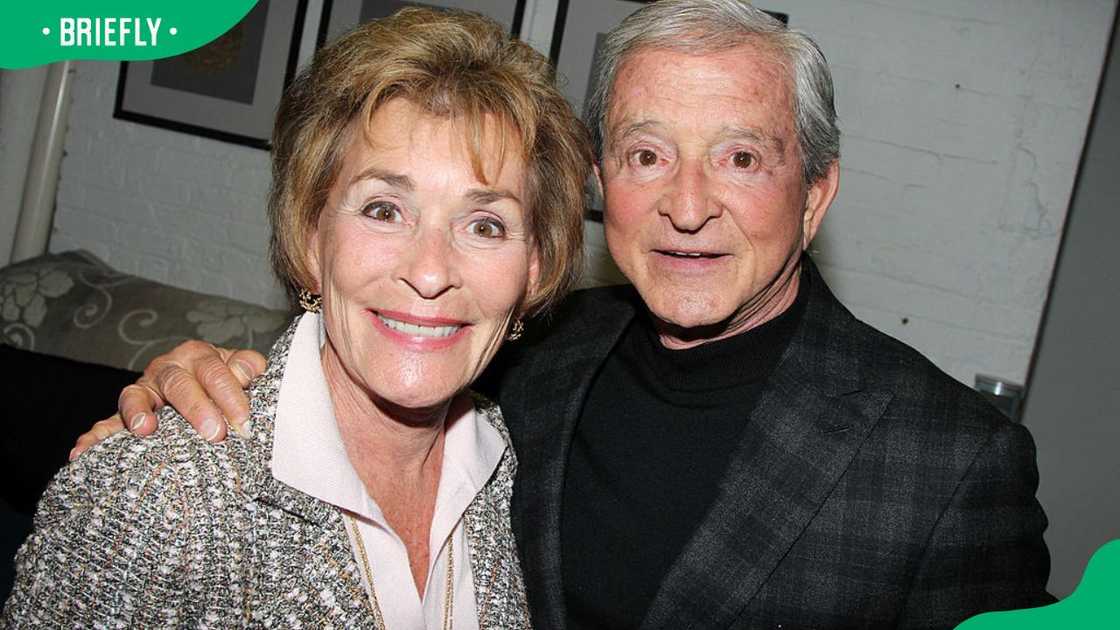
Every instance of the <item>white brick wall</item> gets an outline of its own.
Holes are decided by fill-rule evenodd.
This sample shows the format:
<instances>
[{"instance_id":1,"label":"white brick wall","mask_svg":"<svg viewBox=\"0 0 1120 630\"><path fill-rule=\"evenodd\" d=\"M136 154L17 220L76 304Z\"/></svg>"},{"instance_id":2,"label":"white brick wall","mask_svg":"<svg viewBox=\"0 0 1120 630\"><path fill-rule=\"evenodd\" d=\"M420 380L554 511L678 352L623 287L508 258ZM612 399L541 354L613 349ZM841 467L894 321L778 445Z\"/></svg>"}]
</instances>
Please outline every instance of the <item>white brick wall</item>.
<instances>
[{"instance_id":1,"label":"white brick wall","mask_svg":"<svg viewBox=\"0 0 1120 630\"><path fill-rule=\"evenodd\" d=\"M0 266L10 262L19 215L31 147L33 143L44 83L47 73L46 66L19 70L0 70Z\"/></svg>"},{"instance_id":2,"label":"white brick wall","mask_svg":"<svg viewBox=\"0 0 1120 630\"><path fill-rule=\"evenodd\" d=\"M975 373L988 373L1021 383L1025 378L1097 86L1115 2L1085 0L1057 2L1038 0L929 0L853 1L766 0L765 7L790 13L792 25L815 36L832 65L843 134L841 191L813 248L836 294L861 318L919 349L952 375L971 385Z\"/></svg>"},{"instance_id":3,"label":"white brick wall","mask_svg":"<svg viewBox=\"0 0 1120 630\"><path fill-rule=\"evenodd\" d=\"M759 5L791 14L791 24L815 36L833 65L843 134L841 192L813 249L835 291L861 318L917 347L954 376L970 384L978 371L1022 382L1025 377L1096 88L1115 0L936 0L767 0ZM269 178L266 152L111 119L117 76L116 64L79 63L51 250L86 247L122 270L177 285L278 306L284 294L270 276L266 260L267 228L263 212ZM539 0L527 13L526 33L535 41L550 31L555 0ZM589 257L605 257L599 226L589 226ZM611 277L606 266L592 265L594 278Z\"/></svg>"},{"instance_id":4,"label":"white brick wall","mask_svg":"<svg viewBox=\"0 0 1120 630\"><path fill-rule=\"evenodd\" d=\"M119 65L99 62L80 62L77 67L70 124L65 146L51 251L59 251L77 247L89 249L118 269L190 289L224 295L273 306L285 304L283 290L271 277L267 261L268 230L264 212L270 176L267 152L113 119L112 114Z\"/></svg>"}]
</instances>

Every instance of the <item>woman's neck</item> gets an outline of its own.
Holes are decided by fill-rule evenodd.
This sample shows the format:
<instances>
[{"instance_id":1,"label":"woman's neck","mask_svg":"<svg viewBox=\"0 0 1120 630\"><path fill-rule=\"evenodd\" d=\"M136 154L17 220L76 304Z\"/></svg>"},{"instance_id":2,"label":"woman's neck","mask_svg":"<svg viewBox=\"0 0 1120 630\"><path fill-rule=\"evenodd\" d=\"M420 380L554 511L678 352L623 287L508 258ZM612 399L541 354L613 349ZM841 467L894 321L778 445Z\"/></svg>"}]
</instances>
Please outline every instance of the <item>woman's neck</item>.
<instances>
[{"instance_id":1,"label":"woman's neck","mask_svg":"<svg viewBox=\"0 0 1120 630\"><path fill-rule=\"evenodd\" d=\"M424 594L430 562L429 540L442 469L446 424L452 400L428 409L405 409L376 400L347 373L330 343L322 351L322 367L331 395L336 421L350 462L371 498L376 502L388 524L404 543L415 585L420 596ZM453 413L460 413L463 400L461 396Z\"/></svg>"},{"instance_id":2,"label":"woman's neck","mask_svg":"<svg viewBox=\"0 0 1120 630\"><path fill-rule=\"evenodd\" d=\"M419 488L421 480L434 474L438 478L442 459L444 430L451 400L431 408L407 409L377 400L363 387L354 381L345 369L331 344L327 342L322 351L322 367L329 390L340 433L352 464L362 478L374 499L378 498L378 487L387 483L399 487Z\"/></svg>"}]
</instances>

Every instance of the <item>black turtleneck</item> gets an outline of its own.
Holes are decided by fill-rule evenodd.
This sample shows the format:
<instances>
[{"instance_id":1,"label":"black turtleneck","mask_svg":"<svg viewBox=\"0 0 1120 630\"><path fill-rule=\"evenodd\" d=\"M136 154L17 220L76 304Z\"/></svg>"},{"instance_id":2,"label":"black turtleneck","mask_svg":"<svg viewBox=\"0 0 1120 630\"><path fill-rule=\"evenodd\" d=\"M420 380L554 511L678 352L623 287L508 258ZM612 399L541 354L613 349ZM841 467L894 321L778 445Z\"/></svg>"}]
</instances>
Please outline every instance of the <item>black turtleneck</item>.
<instances>
[{"instance_id":1,"label":"black turtleneck","mask_svg":"<svg viewBox=\"0 0 1120 630\"><path fill-rule=\"evenodd\" d=\"M662 346L648 313L633 321L597 375L575 431L565 478L562 514L562 568L569 628L622 630L639 626L663 579L717 495L721 479L766 380L789 343L805 308L805 275L794 304L779 317L735 337L683 350L670 350Z\"/></svg>"}]
</instances>

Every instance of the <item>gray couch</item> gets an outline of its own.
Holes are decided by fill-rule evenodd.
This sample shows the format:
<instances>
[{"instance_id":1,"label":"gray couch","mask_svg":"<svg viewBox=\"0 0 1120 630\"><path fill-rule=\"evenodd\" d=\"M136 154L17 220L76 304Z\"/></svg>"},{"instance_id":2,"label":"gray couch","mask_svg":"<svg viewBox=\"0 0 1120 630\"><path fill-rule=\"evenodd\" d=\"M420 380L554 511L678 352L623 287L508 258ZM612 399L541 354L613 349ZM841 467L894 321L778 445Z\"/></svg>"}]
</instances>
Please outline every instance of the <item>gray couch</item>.
<instances>
[{"instance_id":1,"label":"gray couch","mask_svg":"<svg viewBox=\"0 0 1120 630\"><path fill-rule=\"evenodd\" d=\"M130 370L141 370L150 360L186 339L199 338L219 345L254 348L266 354L274 338L283 330L291 316L285 311L268 309L236 300L188 291L118 272L88 252L79 250L42 256L0 269L0 343L45 354Z\"/></svg>"},{"instance_id":2,"label":"gray couch","mask_svg":"<svg viewBox=\"0 0 1120 630\"><path fill-rule=\"evenodd\" d=\"M153 358L188 338L198 338L226 346L251 347L265 353L286 325L291 314L229 299L183 290L116 271L88 252L75 251L42 256L0 269L0 363L3 367L5 429L0 434L0 455L6 473L0 487L0 603L5 599L12 581L12 557L31 527L31 519L38 497L60 466L64 465L75 438L96 420L113 414L118 390L135 380L138 372Z\"/></svg>"}]
</instances>

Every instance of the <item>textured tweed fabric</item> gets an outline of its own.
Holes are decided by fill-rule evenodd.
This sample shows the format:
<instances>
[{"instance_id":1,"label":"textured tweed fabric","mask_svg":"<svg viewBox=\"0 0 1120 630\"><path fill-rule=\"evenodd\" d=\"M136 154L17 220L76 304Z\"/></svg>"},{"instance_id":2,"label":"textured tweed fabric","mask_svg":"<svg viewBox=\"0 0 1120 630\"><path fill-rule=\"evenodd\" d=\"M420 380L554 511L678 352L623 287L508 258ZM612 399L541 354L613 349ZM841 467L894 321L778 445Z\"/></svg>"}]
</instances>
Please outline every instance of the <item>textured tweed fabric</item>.
<instances>
[{"instance_id":1,"label":"textured tweed fabric","mask_svg":"<svg viewBox=\"0 0 1120 630\"><path fill-rule=\"evenodd\" d=\"M35 519L35 530L16 557L18 580L3 612L2 627L191 628L376 628L342 515L336 508L276 481L269 472L275 409L294 325L273 346L266 372L251 386L251 437L232 436L221 444L207 444L174 410L163 409L157 434L144 440L122 432L105 441L60 472L42 498ZM495 473L464 514L481 628L528 628L529 624L523 581L510 528L509 506L516 460L508 447ZM499 411L492 403L476 397L476 408L510 442Z\"/></svg>"}]
</instances>

